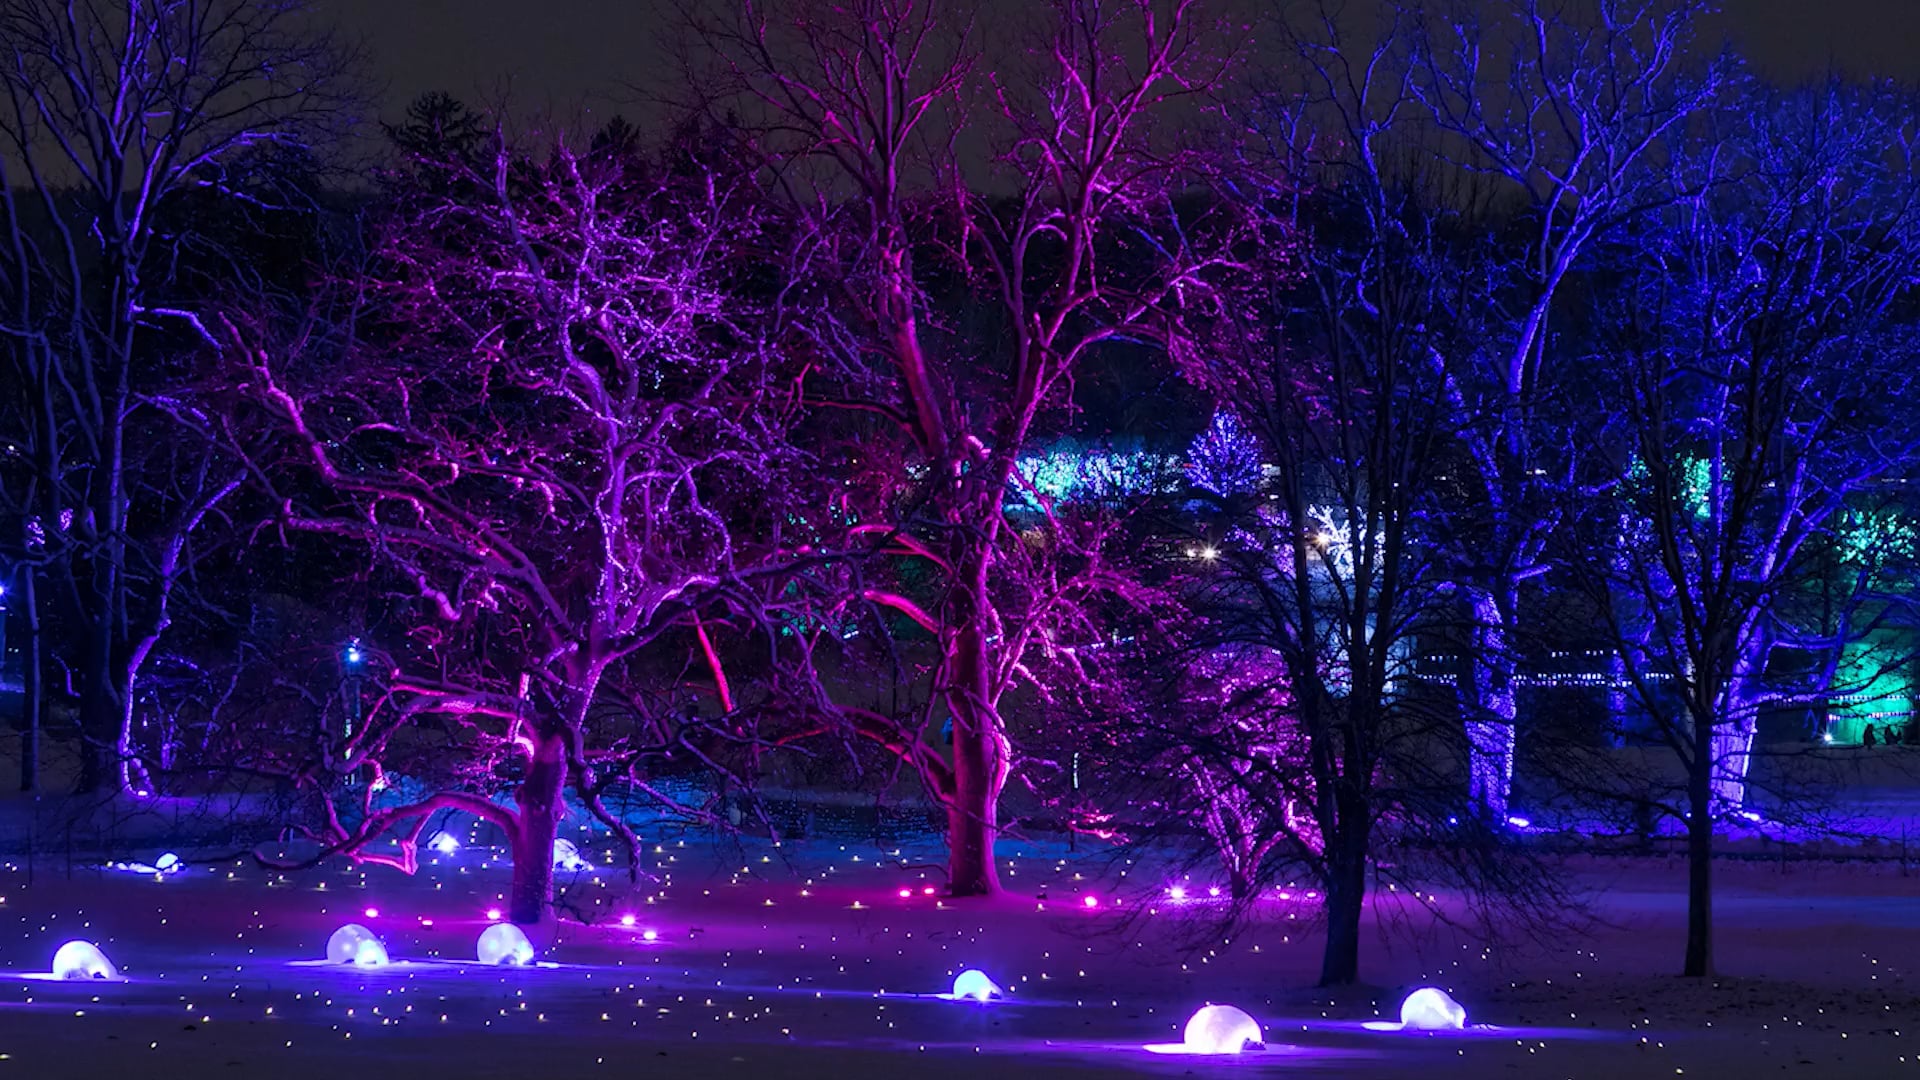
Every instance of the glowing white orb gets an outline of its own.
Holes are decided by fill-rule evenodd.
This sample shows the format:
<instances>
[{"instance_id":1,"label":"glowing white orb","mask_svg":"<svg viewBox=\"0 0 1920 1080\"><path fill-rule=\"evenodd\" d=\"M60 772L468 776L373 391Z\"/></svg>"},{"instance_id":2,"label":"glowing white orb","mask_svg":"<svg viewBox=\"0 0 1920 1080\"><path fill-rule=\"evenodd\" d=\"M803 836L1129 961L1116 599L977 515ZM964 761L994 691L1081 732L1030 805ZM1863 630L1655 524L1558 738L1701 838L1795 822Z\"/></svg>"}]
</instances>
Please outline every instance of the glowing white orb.
<instances>
[{"instance_id":1,"label":"glowing white orb","mask_svg":"<svg viewBox=\"0 0 1920 1080\"><path fill-rule=\"evenodd\" d=\"M1003 996L1004 992L984 973L976 969L969 969L960 973L954 980L951 996L956 1000L969 999L979 1002L984 1002L994 996Z\"/></svg>"},{"instance_id":2,"label":"glowing white orb","mask_svg":"<svg viewBox=\"0 0 1920 1080\"><path fill-rule=\"evenodd\" d=\"M1438 988L1424 987L1409 994L1401 1006L1401 1022L1404 1030L1422 1031L1461 1030L1466 1026L1466 1010L1446 993Z\"/></svg>"},{"instance_id":3,"label":"glowing white orb","mask_svg":"<svg viewBox=\"0 0 1920 1080\"><path fill-rule=\"evenodd\" d=\"M529 940L519 927L511 923L496 923L484 929L478 939L477 954L481 963L492 965L524 966L533 962L534 950Z\"/></svg>"},{"instance_id":4,"label":"glowing white orb","mask_svg":"<svg viewBox=\"0 0 1920 1080\"><path fill-rule=\"evenodd\" d=\"M335 963L356 963L360 954L361 946L369 941L379 948L384 962L384 950L375 934L365 926L355 923L349 923L336 930L329 939L326 951L328 961Z\"/></svg>"},{"instance_id":5,"label":"glowing white orb","mask_svg":"<svg viewBox=\"0 0 1920 1080\"><path fill-rule=\"evenodd\" d=\"M580 857L576 845L562 837L554 841L553 856L553 865L557 868L572 872L590 869L590 864Z\"/></svg>"},{"instance_id":6,"label":"glowing white orb","mask_svg":"<svg viewBox=\"0 0 1920 1080\"><path fill-rule=\"evenodd\" d=\"M180 858L174 853L168 852L161 855L156 861L154 865L157 872L172 872L180 868Z\"/></svg>"},{"instance_id":7,"label":"glowing white orb","mask_svg":"<svg viewBox=\"0 0 1920 1080\"><path fill-rule=\"evenodd\" d=\"M377 968L386 966L390 961L382 943L376 940L366 940L358 943L354 950L353 965L363 968Z\"/></svg>"},{"instance_id":8,"label":"glowing white orb","mask_svg":"<svg viewBox=\"0 0 1920 1080\"><path fill-rule=\"evenodd\" d=\"M52 971L56 978L76 980L95 979L118 979L120 974L95 944L82 940L73 940L59 947L53 958Z\"/></svg>"},{"instance_id":9,"label":"glowing white orb","mask_svg":"<svg viewBox=\"0 0 1920 1080\"><path fill-rule=\"evenodd\" d=\"M1246 1012L1236 1007L1225 1005L1206 1005L1193 1015L1184 1029L1182 1045L1189 1054L1238 1054L1250 1047L1257 1049L1264 1047L1263 1034L1257 1022Z\"/></svg>"},{"instance_id":10,"label":"glowing white orb","mask_svg":"<svg viewBox=\"0 0 1920 1080\"><path fill-rule=\"evenodd\" d=\"M428 847L442 855L451 855L460 849L460 842L451 834L444 831L437 831L428 839Z\"/></svg>"}]
</instances>

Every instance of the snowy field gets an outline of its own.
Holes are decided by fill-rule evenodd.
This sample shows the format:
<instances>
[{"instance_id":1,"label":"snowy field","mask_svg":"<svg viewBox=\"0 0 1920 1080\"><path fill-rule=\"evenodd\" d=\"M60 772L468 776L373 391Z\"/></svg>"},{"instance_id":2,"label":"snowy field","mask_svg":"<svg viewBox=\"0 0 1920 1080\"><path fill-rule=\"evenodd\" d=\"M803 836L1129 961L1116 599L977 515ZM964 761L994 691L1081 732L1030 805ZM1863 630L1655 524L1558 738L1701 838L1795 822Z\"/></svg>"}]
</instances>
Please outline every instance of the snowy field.
<instances>
[{"instance_id":1,"label":"snowy field","mask_svg":"<svg viewBox=\"0 0 1920 1080\"><path fill-rule=\"evenodd\" d=\"M268 1077L385 1080L432 1077L972 1077L1286 1075L1351 1078L1920 1077L1920 881L1887 864L1719 864L1720 981L1679 981L1683 895L1679 862L1607 860L1571 870L1597 896L1591 928L1485 950L1423 915L1381 908L1362 963L1371 987L1330 996L1311 988L1320 955L1306 895L1264 900L1259 921L1230 938L1212 932L1206 882L1194 879L1177 902L1149 869L1095 881L1106 860L1007 844L1010 896L991 903L941 901L927 865L938 852L811 845L716 847L685 842L659 851L662 884L631 888L621 872L581 875L567 895L594 923L569 922L538 946L543 967L502 970L473 963L475 943L507 884L496 856L469 847L408 878L385 868L324 870L283 876L230 862L158 876L105 871L0 875L0 956L0 1078ZM1188 1015L1207 1001L1240 1005L1263 1025L1268 1048L1236 1058L1152 1055L1143 1044L1177 1041ZM1405 990L1428 982L1449 989L1480 1027L1440 1036L1370 1031L1360 1024L1394 1015ZM353 920L377 931L394 962L384 969L316 965L333 930ZM59 945L76 937L99 942L125 982L39 980ZM962 968L980 967L1011 994L986 1005L935 998Z\"/></svg>"}]
</instances>

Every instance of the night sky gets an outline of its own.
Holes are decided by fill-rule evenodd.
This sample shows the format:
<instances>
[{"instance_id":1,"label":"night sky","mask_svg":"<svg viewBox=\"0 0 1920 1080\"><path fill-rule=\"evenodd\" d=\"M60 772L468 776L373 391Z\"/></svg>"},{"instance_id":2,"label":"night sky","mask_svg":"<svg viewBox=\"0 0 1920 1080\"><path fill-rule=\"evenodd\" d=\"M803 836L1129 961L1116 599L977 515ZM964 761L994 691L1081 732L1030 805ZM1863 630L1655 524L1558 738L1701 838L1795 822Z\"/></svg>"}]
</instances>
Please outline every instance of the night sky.
<instances>
[{"instance_id":1,"label":"night sky","mask_svg":"<svg viewBox=\"0 0 1920 1080\"><path fill-rule=\"evenodd\" d=\"M323 0L338 12L338 27L366 44L383 114L390 115L423 91L444 90L478 101L495 102L504 90L515 112L571 114L582 107L601 118L613 111L638 112L628 85L650 83L668 66L660 38L669 3L655 0ZM1777 78L1796 79L1819 74L1832 63L1851 72L1920 81L1920 0L1725 0L1718 21L1762 71Z\"/></svg>"}]
</instances>

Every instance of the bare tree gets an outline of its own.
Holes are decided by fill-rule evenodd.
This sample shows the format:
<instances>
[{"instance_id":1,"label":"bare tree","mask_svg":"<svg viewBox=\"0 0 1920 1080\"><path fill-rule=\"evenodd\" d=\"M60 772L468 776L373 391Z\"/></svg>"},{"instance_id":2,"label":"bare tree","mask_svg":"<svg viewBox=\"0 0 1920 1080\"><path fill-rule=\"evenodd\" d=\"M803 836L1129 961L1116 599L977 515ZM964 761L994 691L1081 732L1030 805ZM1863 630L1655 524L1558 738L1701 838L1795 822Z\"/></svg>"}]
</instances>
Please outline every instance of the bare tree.
<instances>
[{"instance_id":1,"label":"bare tree","mask_svg":"<svg viewBox=\"0 0 1920 1080\"><path fill-rule=\"evenodd\" d=\"M1324 11L1318 23L1293 26L1286 37L1301 85L1263 99L1250 144L1265 147L1244 180L1302 243L1298 281L1276 278L1240 340L1194 376L1218 388L1269 469L1247 496L1226 499L1198 569L1204 586L1190 598L1205 621L1198 641L1234 656L1225 710L1245 722L1192 743L1197 766L1238 797L1214 801L1253 809L1252 834L1277 838L1255 881L1304 872L1322 887L1328 930L1320 982L1341 985L1358 979L1361 920L1370 880L1385 877L1416 895L1443 881L1492 906L1522 906L1545 895L1519 861L1501 861L1499 835L1464 812L1460 781L1465 753L1453 703L1416 679L1417 651L1458 633L1444 535L1437 527L1455 490L1445 481L1450 448L1471 416L1449 390L1452 367L1434 360L1465 352L1470 323L1460 318L1482 276L1468 221L1476 206L1441 186L1409 128L1418 71L1391 27L1358 38Z\"/></svg>"},{"instance_id":2,"label":"bare tree","mask_svg":"<svg viewBox=\"0 0 1920 1080\"><path fill-rule=\"evenodd\" d=\"M1502 273L1489 276L1477 331L1454 356L1437 357L1447 368L1445 392L1461 413L1456 425L1465 455L1461 468L1475 495L1452 512L1456 582L1475 629L1459 690L1475 758L1470 784L1485 816L1504 822L1514 760L1523 588L1550 569L1543 553L1565 506L1569 463L1558 456L1541 410L1557 389L1555 320L1565 312L1567 284L1595 247L1647 208L1670 204L1690 192L1659 162L1663 141L1726 97L1736 75L1729 57L1690 63L1693 32L1705 0L1582 0L1570 4L1507 0L1500 3L1407 4L1400 17L1414 68L1407 86L1423 107L1419 118L1437 131L1426 152L1440 165L1492 183L1489 195L1497 207L1516 202L1521 210L1503 247Z\"/></svg>"},{"instance_id":3,"label":"bare tree","mask_svg":"<svg viewBox=\"0 0 1920 1080\"><path fill-rule=\"evenodd\" d=\"M1007 60L990 72L959 4L867 0L843 7L807 2L743 5L732 19L694 23L720 64L715 100L737 112L798 213L820 234L837 238L833 310L843 315L838 336L820 342L826 360L810 391L824 401L889 419L908 445L879 502L887 511L861 523L936 579L918 594L875 586L866 598L905 613L936 640L928 707L866 729L918 765L948 816L950 887L957 896L995 893L998 802L1016 754L1002 706L1016 684L1039 685L1030 663L1086 632L1090 578L1043 554L1072 531L1047 518L1018 530L1006 515L1010 494L1029 489L1018 463L1043 424L1068 405L1074 375L1112 342L1179 338L1181 304L1204 295L1223 229L1175 204L1195 171L1165 123L1197 117L1223 66L1206 48L1205 24L1188 0L1052 3L1036 16L1037 39L986 42ZM978 315L970 333L943 320L942 285ZM945 713L953 728L950 756L927 745Z\"/></svg>"},{"instance_id":4,"label":"bare tree","mask_svg":"<svg viewBox=\"0 0 1920 1080\"><path fill-rule=\"evenodd\" d=\"M0 17L0 223L6 246L0 261L0 348L6 355L9 436L0 494L14 529L4 548L28 567L28 626L48 626L40 608L49 605L62 632L54 649L44 650L38 631L28 649L63 665L79 698L86 787L125 787L134 755L129 743L135 680L169 620L169 597L194 553L192 536L234 486L232 467L163 461L157 479L139 472L144 440L187 436L163 433L168 413L154 404L168 383L163 357L214 344L201 309L174 274L189 245L181 204L197 198L243 214L285 195L260 182L270 157L306 152L349 119L341 50L311 30L299 5L261 0L135 0L114 4L66 4L43 0L6 0ZM29 745L42 703L30 701ZM36 663L29 675L37 692L46 683Z\"/></svg>"},{"instance_id":5,"label":"bare tree","mask_svg":"<svg viewBox=\"0 0 1920 1080\"><path fill-rule=\"evenodd\" d=\"M270 344L248 347L237 433L253 422L278 433L275 452L249 455L291 533L363 551L412 611L410 632L365 643L364 718L309 757L249 763L293 778L315 794L324 816L313 861L338 853L413 869L416 839L433 811L455 807L500 827L512 840L511 918L540 922L551 900L553 843L568 791L638 859L636 834L602 799L614 783L650 794L657 770L701 765L752 774L756 683L729 674L726 653L755 644L763 672L785 626L804 626L802 571L814 562L805 462L786 435L797 401L782 356L779 291L758 286L771 247L752 187L689 164L665 170L618 148L519 153L499 142L494 153L435 163L430 181L403 193L362 277L345 340L245 332ZM417 796L382 804L366 789L345 814L331 797L334 783L382 765L419 768ZM391 829L400 832L397 855L372 849Z\"/></svg>"},{"instance_id":6,"label":"bare tree","mask_svg":"<svg viewBox=\"0 0 1920 1080\"><path fill-rule=\"evenodd\" d=\"M1711 863L1716 825L1746 811L1759 715L1766 707L1828 707L1861 688L1838 674L1833 658L1883 625L1910 623L1910 616L1876 567L1884 552L1858 540L1862 522L1883 513L1919 460L1911 410L1915 288L1920 279L1920 175L1915 172L1911 100L1890 90L1833 85L1806 92L1767 94L1668 152L1675 185L1698 193L1646 214L1619 246L1623 289L1598 315L1603 398L1586 441L1602 449L1590 481L1606 496L1591 500L1582 532L1589 545L1567 560L1571 576L1591 588L1651 741L1673 753L1685 782L1675 787L1642 777L1637 785L1657 807L1682 820L1688 837L1689 893L1685 975L1713 973ZM1838 550L1848 563L1834 597L1828 555Z\"/></svg>"}]
</instances>

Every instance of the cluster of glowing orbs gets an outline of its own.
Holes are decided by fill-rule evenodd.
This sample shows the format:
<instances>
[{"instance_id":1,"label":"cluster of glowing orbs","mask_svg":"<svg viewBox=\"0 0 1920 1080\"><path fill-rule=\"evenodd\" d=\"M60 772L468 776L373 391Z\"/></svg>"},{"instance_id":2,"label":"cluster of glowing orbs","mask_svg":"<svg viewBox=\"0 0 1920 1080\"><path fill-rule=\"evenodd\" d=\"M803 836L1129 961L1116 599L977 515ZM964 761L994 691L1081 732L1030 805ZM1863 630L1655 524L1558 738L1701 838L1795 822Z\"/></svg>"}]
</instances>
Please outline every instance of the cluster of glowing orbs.
<instances>
[{"instance_id":1,"label":"cluster of glowing orbs","mask_svg":"<svg viewBox=\"0 0 1920 1080\"><path fill-rule=\"evenodd\" d=\"M1196 1011L1185 1026L1182 1042L1177 1044L1155 1044L1145 1047L1151 1052L1169 1054L1213 1055L1237 1055L1249 1049L1264 1049L1264 1036L1258 1023L1248 1013L1234 1006L1209 1004Z\"/></svg>"},{"instance_id":2,"label":"cluster of glowing orbs","mask_svg":"<svg viewBox=\"0 0 1920 1080\"><path fill-rule=\"evenodd\" d=\"M104 979L111 980L120 978L119 972L95 944L83 940L72 940L56 949L52 964L52 973L57 979L70 980Z\"/></svg>"},{"instance_id":3,"label":"cluster of glowing orbs","mask_svg":"<svg viewBox=\"0 0 1920 1080\"><path fill-rule=\"evenodd\" d=\"M951 996L954 1000L971 1000L984 1003L992 997L1004 996L1004 991L983 972L977 969L967 969L956 976L953 984Z\"/></svg>"},{"instance_id":4,"label":"cluster of glowing orbs","mask_svg":"<svg viewBox=\"0 0 1920 1080\"><path fill-rule=\"evenodd\" d=\"M341 927L332 934L327 945L327 960L334 963L351 964L361 967L381 967L389 963L389 959L384 946L373 932L361 924L350 923Z\"/></svg>"},{"instance_id":5,"label":"cluster of glowing orbs","mask_svg":"<svg viewBox=\"0 0 1920 1080\"><path fill-rule=\"evenodd\" d=\"M482 931L477 942L477 956L481 963L492 965L524 966L533 963L534 950L530 941L519 927L511 923L495 923Z\"/></svg>"},{"instance_id":6,"label":"cluster of glowing orbs","mask_svg":"<svg viewBox=\"0 0 1920 1080\"><path fill-rule=\"evenodd\" d=\"M1467 1016L1465 1009L1445 992L1435 987L1423 987L1412 992L1404 1000L1401 1007L1401 1023L1403 1030L1422 1031L1461 1030L1465 1028Z\"/></svg>"},{"instance_id":7,"label":"cluster of glowing orbs","mask_svg":"<svg viewBox=\"0 0 1920 1080\"><path fill-rule=\"evenodd\" d=\"M571 872L575 872L590 869L590 864L580 856L576 845L564 838L557 838L554 843L553 852L553 865L557 868Z\"/></svg>"}]
</instances>

